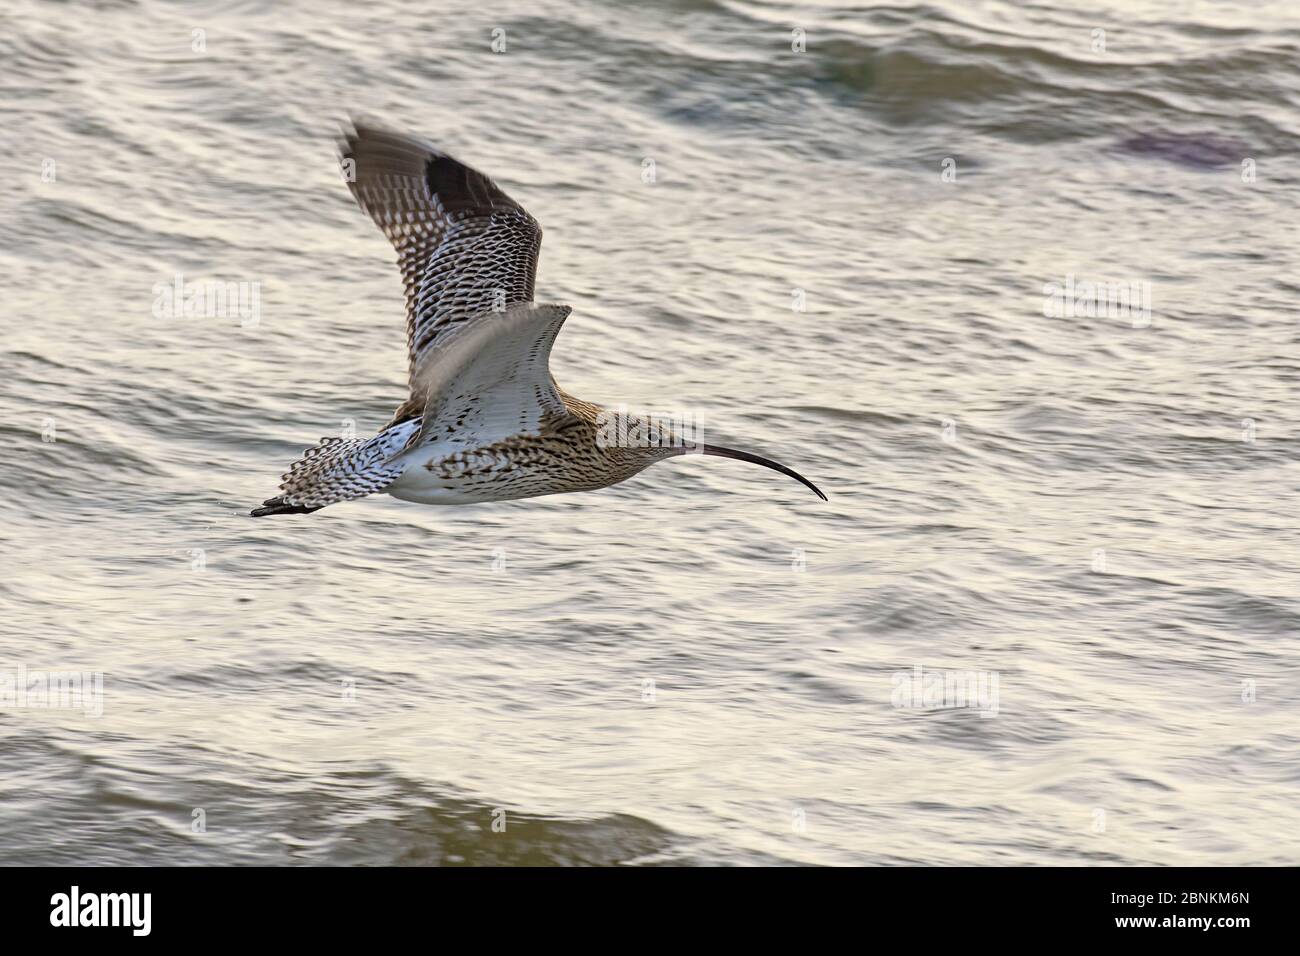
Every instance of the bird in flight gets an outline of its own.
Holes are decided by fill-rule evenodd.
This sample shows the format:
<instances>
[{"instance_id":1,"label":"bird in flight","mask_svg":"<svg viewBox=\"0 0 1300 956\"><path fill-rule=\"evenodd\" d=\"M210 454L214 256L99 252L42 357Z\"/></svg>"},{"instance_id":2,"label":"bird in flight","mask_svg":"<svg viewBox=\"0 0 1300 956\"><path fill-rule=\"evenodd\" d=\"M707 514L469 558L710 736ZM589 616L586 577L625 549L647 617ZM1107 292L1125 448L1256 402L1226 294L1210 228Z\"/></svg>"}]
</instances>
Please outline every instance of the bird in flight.
<instances>
[{"instance_id":1,"label":"bird in flight","mask_svg":"<svg viewBox=\"0 0 1300 956\"><path fill-rule=\"evenodd\" d=\"M472 504L602 488L624 481L656 462L690 452L761 464L797 480L826 500L819 489L792 469L762 456L687 439L662 422L611 411L560 390L549 371L549 354L570 307L532 302L542 231L537 221L487 177L422 140L358 121L339 138L340 160L353 197L395 247L405 289L410 393L378 435L368 438L326 438L303 454L282 477L281 492L250 513L254 516L310 513L336 503L379 493L422 504Z\"/></svg>"}]
</instances>

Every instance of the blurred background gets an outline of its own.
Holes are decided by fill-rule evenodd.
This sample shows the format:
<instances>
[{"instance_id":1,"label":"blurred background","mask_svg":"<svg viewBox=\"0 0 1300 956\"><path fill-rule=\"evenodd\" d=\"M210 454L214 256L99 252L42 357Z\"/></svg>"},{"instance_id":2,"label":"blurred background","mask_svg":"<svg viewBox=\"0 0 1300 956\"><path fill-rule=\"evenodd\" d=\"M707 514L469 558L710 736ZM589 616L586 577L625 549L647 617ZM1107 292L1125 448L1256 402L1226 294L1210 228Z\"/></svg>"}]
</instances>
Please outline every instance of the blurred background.
<instances>
[{"instance_id":1,"label":"blurred background","mask_svg":"<svg viewBox=\"0 0 1300 956\"><path fill-rule=\"evenodd\" d=\"M7 2L0 11L0 286L4 291L0 437L0 862L14 864L1294 864L1300 851L1300 648L1296 248L1300 9L1287 2L780 4L753 0L307 3ZM248 519L293 458L324 435L374 433L406 394L403 298L391 248L348 196L332 139L349 110L421 135L493 177L545 226L537 298L574 306L552 361L560 385L589 401L696 414L709 439L778 457L820 484L829 504L782 476L733 461L681 459L598 493L438 510L375 497L301 517ZM168 298L175 284L234 283L234 299L191 315ZM50 693L50 672L89 674L73 693Z\"/></svg>"}]
</instances>

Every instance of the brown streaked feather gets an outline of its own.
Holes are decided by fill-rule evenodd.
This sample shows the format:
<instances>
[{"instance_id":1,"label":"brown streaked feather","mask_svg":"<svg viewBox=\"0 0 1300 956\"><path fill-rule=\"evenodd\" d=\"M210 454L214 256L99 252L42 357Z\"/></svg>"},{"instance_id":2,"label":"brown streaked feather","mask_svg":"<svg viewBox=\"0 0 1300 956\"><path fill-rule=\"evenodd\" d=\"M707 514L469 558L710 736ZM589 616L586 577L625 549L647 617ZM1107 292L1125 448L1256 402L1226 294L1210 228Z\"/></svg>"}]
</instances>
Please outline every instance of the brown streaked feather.
<instances>
[{"instance_id":1,"label":"brown streaked feather","mask_svg":"<svg viewBox=\"0 0 1300 956\"><path fill-rule=\"evenodd\" d=\"M605 488L631 478L654 463L681 453L679 448L602 446L598 439L603 408L558 390L565 411L546 414L539 433L515 435L425 463L422 467L435 477L454 483L467 492L476 486L486 491L485 500L505 500Z\"/></svg>"},{"instance_id":2,"label":"brown streaked feather","mask_svg":"<svg viewBox=\"0 0 1300 956\"><path fill-rule=\"evenodd\" d=\"M395 247L405 290L410 375L413 385L416 367L456 327L474 317L532 299L542 232L537 222L488 177L450 157L427 142L359 120L353 130L345 130L339 145L341 161L353 161L355 176L348 184L355 199ZM395 413L393 424L422 412L422 398L413 394Z\"/></svg>"}]
</instances>

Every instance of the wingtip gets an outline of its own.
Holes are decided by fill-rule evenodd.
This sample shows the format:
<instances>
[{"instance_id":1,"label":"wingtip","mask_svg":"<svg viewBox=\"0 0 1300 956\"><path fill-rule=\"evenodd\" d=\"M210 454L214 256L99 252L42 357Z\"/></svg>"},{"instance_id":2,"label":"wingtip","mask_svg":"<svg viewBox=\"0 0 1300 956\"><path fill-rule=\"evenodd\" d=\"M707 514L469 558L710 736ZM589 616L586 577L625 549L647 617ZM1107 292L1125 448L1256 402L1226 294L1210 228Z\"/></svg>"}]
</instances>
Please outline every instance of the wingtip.
<instances>
[{"instance_id":1,"label":"wingtip","mask_svg":"<svg viewBox=\"0 0 1300 956\"><path fill-rule=\"evenodd\" d=\"M368 133L393 133L392 128L364 111L347 110L336 122L337 131L334 137L340 158L346 158L354 156L358 142Z\"/></svg>"},{"instance_id":2,"label":"wingtip","mask_svg":"<svg viewBox=\"0 0 1300 956\"><path fill-rule=\"evenodd\" d=\"M336 150L341 160L353 157L362 131L370 125L368 119L362 114L350 111L336 121L337 130L335 137Z\"/></svg>"}]
</instances>

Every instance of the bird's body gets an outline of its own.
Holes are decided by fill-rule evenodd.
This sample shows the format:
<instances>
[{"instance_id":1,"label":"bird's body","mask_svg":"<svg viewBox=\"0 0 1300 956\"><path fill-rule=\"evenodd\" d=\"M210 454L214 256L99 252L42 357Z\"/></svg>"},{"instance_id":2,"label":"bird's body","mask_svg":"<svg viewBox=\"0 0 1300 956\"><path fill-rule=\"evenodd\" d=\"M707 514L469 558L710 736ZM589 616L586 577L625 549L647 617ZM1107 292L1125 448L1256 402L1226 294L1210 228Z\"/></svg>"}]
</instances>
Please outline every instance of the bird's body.
<instances>
[{"instance_id":1,"label":"bird's body","mask_svg":"<svg viewBox=\"0 0 1300 956\"><path fill-rule=\"evenodd\" d=\"M750 460L793 476L824 497L809 481L783 466L757 456L691 440L660 424L616 413L562 392L549 374L549 353L570 308L532 303L541 230L534 219L487 178L423 141L360 123L341 143L341 161L354 197L395 246L406 292L411 391L388 425L371 439L327 438L304 454L283 477L280 494L252 512L255 516L312 512L333 503L383 492L404 501L455 506L609 487L668 457L691 452Z\"/></svg>"},{"instance_id":2,"label":"bird's body","mask_svg":"<svg viewBox=\"0 0 1300 956\"><path fill-rule=\"evenodd\" d=\"M571 416L554 423L544 423L538 434L516 435L485 445L449 441L417 446L404 454L405 468L386 491L395 498L425 504L466 504L519 499L559 493L600 489L631 477L654 461L649 455L628 454L628 449L599 447L599 408L564 395Z\"/></svg>"}]
</instances>

